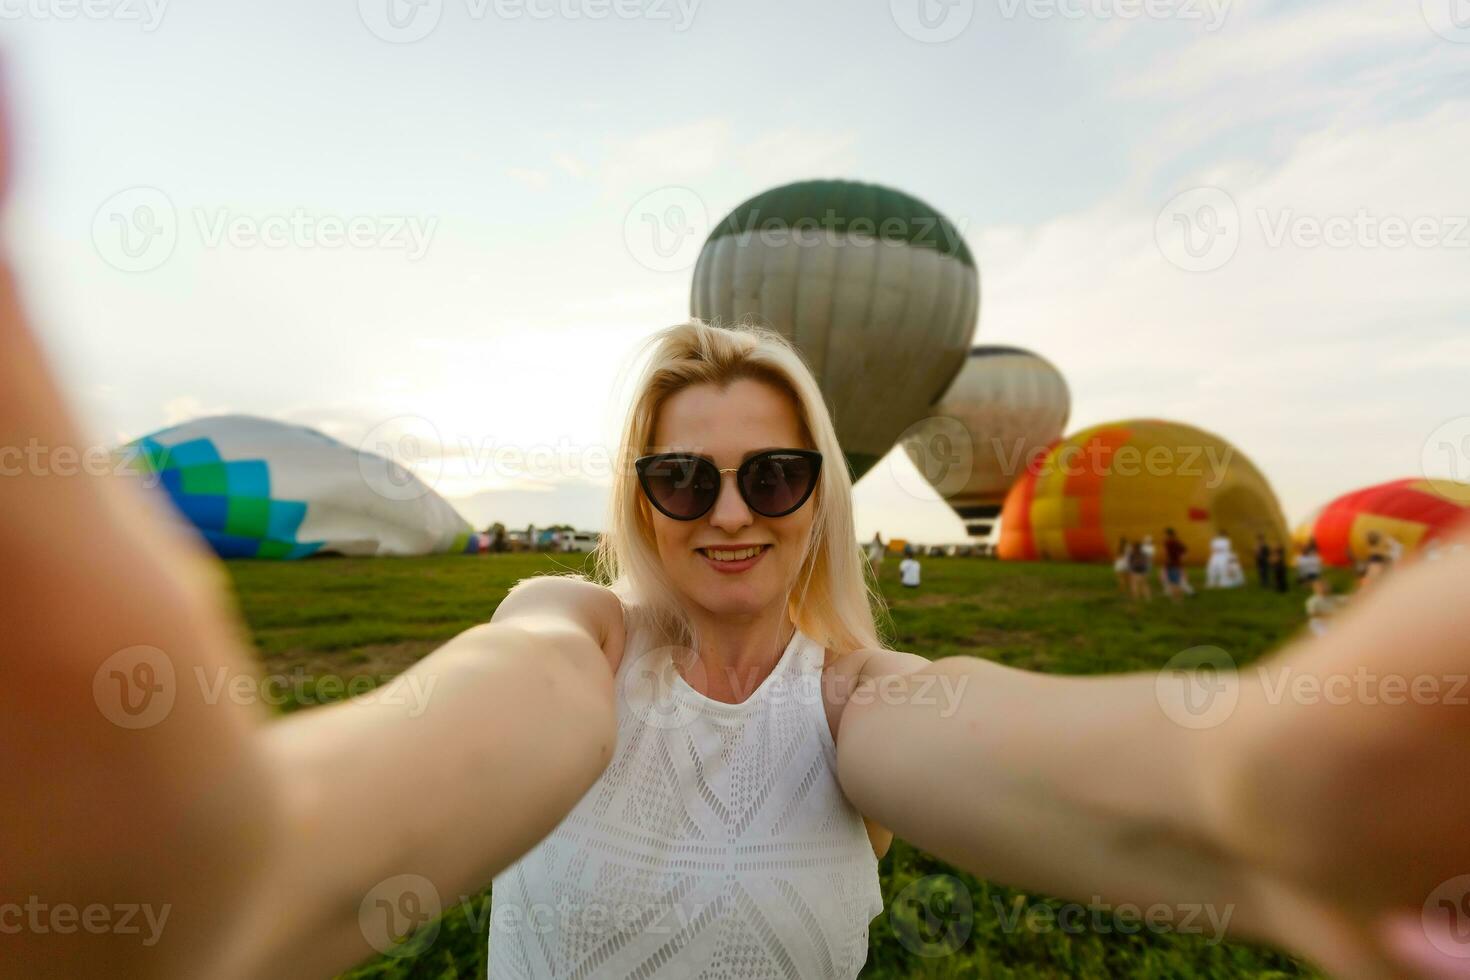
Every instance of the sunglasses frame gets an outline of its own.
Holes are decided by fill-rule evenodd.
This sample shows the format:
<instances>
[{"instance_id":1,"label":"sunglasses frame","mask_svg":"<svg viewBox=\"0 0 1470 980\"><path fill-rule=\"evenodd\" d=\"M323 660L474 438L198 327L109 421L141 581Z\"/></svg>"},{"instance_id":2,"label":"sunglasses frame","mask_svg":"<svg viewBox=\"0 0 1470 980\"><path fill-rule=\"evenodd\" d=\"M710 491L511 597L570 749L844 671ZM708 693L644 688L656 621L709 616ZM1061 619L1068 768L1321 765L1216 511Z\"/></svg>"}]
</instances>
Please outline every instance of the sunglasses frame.
<instances>
[{"instance_id":1,"label":"sunglasses frame","mask_svg":"<svg viewBox=\"0 0 1470 980\"><path fill-rule=\"evenodd\" d=\"M695 453L678 451L645 455L636 459L634 463L640 487L647 501L664 516L677 521L693 521L704 517L718 501L722 489L723 473L736 472L735 486L738 493L751 512L771 520L790 515L803 507L816 490L822 469L823 456L820 451L805 449L771 449L754 454L737 467L719 468L708 458ZM665 459L691 460L715 470L720 484L707 507L697 514L690 516L669 513L649 489L646 477L648 469L654 462ZM813 468L811 483L806 492L797 503L787 510L773 514L768 514L755 507L747 497L742 479L749 468L759 460L772 455L800 456L809 460Z\"/></svg>"}]
</instances>

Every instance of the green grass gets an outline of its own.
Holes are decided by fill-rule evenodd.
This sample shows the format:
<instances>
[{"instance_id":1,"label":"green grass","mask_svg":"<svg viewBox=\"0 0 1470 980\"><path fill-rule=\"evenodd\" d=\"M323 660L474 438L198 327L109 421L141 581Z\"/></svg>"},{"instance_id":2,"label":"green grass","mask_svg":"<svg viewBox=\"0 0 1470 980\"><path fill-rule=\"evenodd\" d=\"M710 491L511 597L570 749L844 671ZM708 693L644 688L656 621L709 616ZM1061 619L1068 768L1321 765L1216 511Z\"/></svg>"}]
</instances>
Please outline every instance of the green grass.
<instances>
[{"instance_id":1,"label":"green grass","mask_svg":"<svg viewBox=\"0 0 1470 980\"><path fill-rule=\"evenodd\" d=\"M1158 596L1148 605L1134 605L1119 594L1108 567L1052 564L1005 564L982 560L929 558L923 561L923 587L915 592L898 585L896 562L886 561L881 583L891 606L894 647L934 658L968 654L1042 672L1084 674L1157 669L1183 649L1204 645L1222 647L1241 665L1278 646L1302 627L1304 591L1280 595L1257 588L1201 593L1179 607ZM1025 978L1065 976L1166 978L1297 977L1317 975L1294 959L1261 947L1139 928L1131 918L1088 919L1085 929L1055 927L1061 902L976 879L898 840L879 865L886 909L870 926L870 956L863 976ZM456 633L485 621L516 580L542 571L585 570L586 555L498 555L391 559L323 559L292 563L228 562L239 602L267 672L302 678L280 711L300 710L335 696L314 682L323 676L363 685L382 683ZM345 976L421 980L485 976L489 890L452 903L430 948L416 956L373 959ZM945 933L943 913L960 889L970 896L969 934ZM942 918L917 922L917 908L935 909ZM922 904L894 901L902 894L921 896Z\"/></svg>"}]
</instances>

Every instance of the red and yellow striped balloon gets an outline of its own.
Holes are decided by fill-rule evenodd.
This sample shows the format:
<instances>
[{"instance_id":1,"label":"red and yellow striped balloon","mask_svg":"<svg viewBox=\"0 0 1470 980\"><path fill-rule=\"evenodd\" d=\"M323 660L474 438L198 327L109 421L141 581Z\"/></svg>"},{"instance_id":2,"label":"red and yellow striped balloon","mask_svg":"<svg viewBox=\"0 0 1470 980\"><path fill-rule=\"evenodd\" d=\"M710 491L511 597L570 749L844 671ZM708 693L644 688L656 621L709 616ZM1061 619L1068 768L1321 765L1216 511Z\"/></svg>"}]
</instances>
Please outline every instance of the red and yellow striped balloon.
<instances>
[{"instance_id":1,"label":"red and yellow striped balloon","mask_svg":"<svg viewBox=\"0 0 1470 980\"><path fill-rule=\"evenodd\" d=\"M1366 557L1369 552L1367 537L1370 530L1392 535L1408 552L1444 534L1460 521L1470 519L1470 484L1435 479L1406 478L1352 491L1337 498L1316 512L1294 535L1298 546L1304 545L1307 538L1315 538L1324 563L1341 567Z\"/></svg>"},{"instance_id":2,"label":"red and yellow striped balloon","mask_svg":"<svg viewBox=\"0 0 1470 980\"><path fill-rule=\"evenodd\" d=\"M1161 548L1165 527L1173 527L1188 549L1184 560L1197 565L1206 561L1209 540L1220 527L1230 536L1243 560L1254 551L1256 534L1265 534L1273 544L1287 544L1286 525L1277 499L1265 477L1241 452L1220 437L1183 423L1146 419L1110 423L1083 430L1037 454L1009 492L1002 512L998 555L1007 560L1110 561L1116 556L1120 539L1139 540L1150 534Z\"/></svg>"}]
</instances>

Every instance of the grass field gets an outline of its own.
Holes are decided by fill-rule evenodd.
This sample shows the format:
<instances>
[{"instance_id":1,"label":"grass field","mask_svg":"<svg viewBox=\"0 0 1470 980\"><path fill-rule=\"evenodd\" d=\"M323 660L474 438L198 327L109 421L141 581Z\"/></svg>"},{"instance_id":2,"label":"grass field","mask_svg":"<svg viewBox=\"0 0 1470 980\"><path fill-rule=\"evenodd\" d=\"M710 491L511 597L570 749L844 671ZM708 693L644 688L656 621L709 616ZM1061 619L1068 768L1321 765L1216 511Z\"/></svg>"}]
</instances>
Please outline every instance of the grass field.
<instances>
[{"instance_id":1,"label":"grass field","mask_svg":"<svg viewBox=\"0 0 1470 980\"><path fill-rule=\"evenodd\" d=\"M1241 665L1278 646L1302 627L1304 592L1281 595L1256 588L1201 593L1179 608L1156 596L1149 606L1134 606L1118 594L1109 567L1002 563L981 560L928 558L918 593L899 587L895 561L886 562L881 581L891 606L894 646L933 658L968 654L1038 671L1077 674L1157 669L1182 650L1199 645L1221 646ZM1025 978L1065 976L1166 978L1283 977L1316 976L1307 966L1271 950L1214 940L1210 928L1193 935L1159 933L1126 916L1057 919L1063 903L979 880L898 841L879 865L887 910L872 922L867 976ZM485 621L516 580L539 572L582 569L583 555L498 555L394 559L321 559L294 563L230 562L228 570L267 672L287 679L281 711L295 711L336 698L345 683L381 683L463 629ZM415 957L379 957L346 974L352 978L429 978L484 977L489 893L450 899L434 944ZM919 922L915 908L931 908L939 918ZM967 896L972 915L960 913Z\"/></svg>"}]
</instances>

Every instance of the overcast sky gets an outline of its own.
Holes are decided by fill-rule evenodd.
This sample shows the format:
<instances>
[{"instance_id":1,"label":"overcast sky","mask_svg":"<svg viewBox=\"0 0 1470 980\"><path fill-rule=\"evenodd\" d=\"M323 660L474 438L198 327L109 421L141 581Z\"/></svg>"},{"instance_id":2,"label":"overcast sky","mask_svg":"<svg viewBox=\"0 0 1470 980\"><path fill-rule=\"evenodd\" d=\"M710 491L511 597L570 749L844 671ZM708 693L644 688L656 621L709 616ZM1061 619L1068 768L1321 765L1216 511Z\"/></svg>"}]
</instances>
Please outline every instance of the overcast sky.
<instances>
[{"instance_id":1,"label":"overcast sky","mask_svg":"<svg viewBox=\"0 0 1470 980\"><path fill-rule=\"evenodd\" d=\"M637 341L687 315L692 263L706 227L751 194L797 178L843 177L889 184L926 199L961 227L982 268L979 341L1031 347L1059 365L1073 390L1072 428L1141 415L1182 420L1226 436L1267 473L1293 521L1340 491L1418 473L1470 476L1470 297L1470 1L1234 2L1223 0L586 0L269 0L233 5L132 0L0 0L21 169L7 229L42 336L91 437L113 443L206 413L247 412L312 425L347 441L425 431L445 450L419 468L474 521L600 524L607 457ZM964 528L896 450L856 487L859 534L962 541ZM516 454L539 447L545 456L529 475Z\"/></svg>"}]
</instances>

